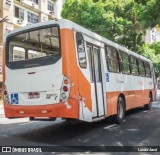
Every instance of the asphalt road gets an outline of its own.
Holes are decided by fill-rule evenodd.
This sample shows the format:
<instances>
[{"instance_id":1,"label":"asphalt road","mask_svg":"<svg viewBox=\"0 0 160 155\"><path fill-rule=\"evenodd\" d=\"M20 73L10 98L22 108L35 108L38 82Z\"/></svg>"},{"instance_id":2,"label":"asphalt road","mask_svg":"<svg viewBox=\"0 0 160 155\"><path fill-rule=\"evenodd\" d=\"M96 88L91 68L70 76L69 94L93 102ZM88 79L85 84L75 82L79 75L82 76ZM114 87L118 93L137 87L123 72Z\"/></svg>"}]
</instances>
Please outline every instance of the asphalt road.
<instances>
[{"instance_id":1,"label":"asphalt road","mask_svg":"<svg viewBox=\"0 0 160 155\"><path fill-rule=\"evenodd\" d=\"M59 119L54 122L30 121L26 118L18 119L11 119L11 120L4 118L0 118L0 146L72 146L70 149L74 149L73 145L74 146L160 146L160 102L155 102L152 106L152 111L145 111L142 107L131 110L126 113L125 121L122 125L112 124L109 117L105 120L97 122L91 123L86 123L82 122L76 123L70 123L66 121Z\"/></svg>"}]
</instances>

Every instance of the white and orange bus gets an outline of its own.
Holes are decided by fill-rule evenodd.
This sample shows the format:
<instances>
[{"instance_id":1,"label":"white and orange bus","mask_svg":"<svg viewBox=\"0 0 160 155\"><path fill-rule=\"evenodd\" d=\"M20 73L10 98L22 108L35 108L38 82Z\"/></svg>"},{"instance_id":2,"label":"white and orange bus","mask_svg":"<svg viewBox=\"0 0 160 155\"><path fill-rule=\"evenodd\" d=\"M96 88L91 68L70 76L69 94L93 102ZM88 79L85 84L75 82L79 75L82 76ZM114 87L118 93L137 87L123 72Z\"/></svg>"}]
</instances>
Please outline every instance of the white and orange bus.
<instances>
[{"instance_id":1,"label":"white and orange bus","mask_svg":"<svg viewBox=\"0 0 160 155\"><path fill-rule=\"evenodd\" d=\"M53 120L57 118L75 119L90 122L99 120L109 116L114 115L117 123L121 123L124 119L125 111L136 107L143 106L147 109L151 109L151 103L154 99L155 77L152 62L148 59L133 52L90 31L70 21L63 19L56 21L50 21L43 23L38 23L12 31L6 37L4 47L4 63L3 67L4 95L4 102L5 116L8 118L14 118L29 117L33 119L40 118L49 118Z\"/></svg>"}]
</instances>

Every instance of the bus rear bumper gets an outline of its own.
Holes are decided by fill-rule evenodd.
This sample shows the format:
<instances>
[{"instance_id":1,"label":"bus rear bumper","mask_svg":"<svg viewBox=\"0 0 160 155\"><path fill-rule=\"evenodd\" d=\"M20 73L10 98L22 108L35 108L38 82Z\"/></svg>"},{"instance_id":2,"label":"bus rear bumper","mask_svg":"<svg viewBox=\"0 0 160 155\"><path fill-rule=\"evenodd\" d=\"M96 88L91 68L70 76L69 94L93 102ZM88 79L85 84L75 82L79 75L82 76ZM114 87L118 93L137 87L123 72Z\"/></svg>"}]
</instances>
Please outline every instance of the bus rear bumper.
<instances>
[{"instance_id":1,"label":"bus rear bumper","mask_svg":"<svg viewBox=\"0 0 160 155\"><path fill-rule=\"evenodd\" d=\"M74 99L69 99L68 101L69 107L64 103L60 103L48 105L34 105L30 106L14 105L9 104L5 103L4 104L5 117L10 118L15 118L32 117L41 117L60 118L73 118L78 119L79 117L79 110L78 101Z\"/></svg>"}]
</instances>

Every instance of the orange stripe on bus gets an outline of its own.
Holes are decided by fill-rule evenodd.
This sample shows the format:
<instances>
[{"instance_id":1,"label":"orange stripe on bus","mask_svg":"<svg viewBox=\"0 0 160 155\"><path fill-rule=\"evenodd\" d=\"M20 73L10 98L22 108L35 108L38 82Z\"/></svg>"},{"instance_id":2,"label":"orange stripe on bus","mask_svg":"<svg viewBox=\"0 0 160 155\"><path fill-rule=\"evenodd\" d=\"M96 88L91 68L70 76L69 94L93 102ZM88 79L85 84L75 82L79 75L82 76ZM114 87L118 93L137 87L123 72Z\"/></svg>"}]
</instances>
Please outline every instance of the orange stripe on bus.
<instances>
[{"instance_id":1,"label":"orange stripe on bus","mask_svg":"<svg viewBox=\"0 0 160 155\"><path fill-rule=\"evenodd\" d=\"M70 80L72 84L71 88L70 97L77 98L78 98L78 86L77 71L77 67L76 56L74 44L74 36L72 31L68 29L62 29L61 32L61 41L62 57L62 69L63 75L67 76Z\"/></svg>"},{"instance_id":2,"label":"orange stripe on bus","mask_svg":"<svg viewBox=\"0 0 160 155\"><path fill-rule=\"evenodd\" d=\"M121 91L112 92L108 92L106 93L107 109L107 115L110 116L108 115L113 115L117 113L117 105L118 97L121 93L122 94L125 96L126 107L126 111L127 110L131 109L135 107L142 106L145 104L149 103L149 95L150 91L152 91L152 98L154 95L154 90L137 90L135 91L125 91L121 92Z\"/></svg>"},{"instance_id":3,"label":"orange stripe on bus","mask_svg":"<svg viewBox=\"0 0 160 155\"><path fill-rule=\"evenodd\" d=\"M85 105L87 106L90 111L92 111L91 94L91 87L89 81L87 81L87 80L80 69L77 65L76 50L74 38L74 34L73 30L67 29L62 29L61 32L61 36L62 46L61 44L62 50L62 56L63 74L69 78L74 85L71 88L71 92L70 97L76 98L79 100L81 96L84 100Z\"/></svg>"},{"instance_id":4,"label":"orange stripe on bus","mask_svg":"<svg viewBox=\"0 0 160 155\"><path fill-rule=\"evenodd\" d=\"M70 118L74 118L78 119L79 118L78 111L78 105L77 100L71 99L70 100L69 98L68 103L70 106L70 108L66 108L68 107L63 103L59 103L50 105L43 105L27 106L23 105L23 107L18 105L17 106L9 104L4 103L5 116L9 118L12 117L57 117ZM47 113L43 113L42 111L47 111ZM23 113L19 113L22 112L23 110Z\"/></svg>"}]
</instances>

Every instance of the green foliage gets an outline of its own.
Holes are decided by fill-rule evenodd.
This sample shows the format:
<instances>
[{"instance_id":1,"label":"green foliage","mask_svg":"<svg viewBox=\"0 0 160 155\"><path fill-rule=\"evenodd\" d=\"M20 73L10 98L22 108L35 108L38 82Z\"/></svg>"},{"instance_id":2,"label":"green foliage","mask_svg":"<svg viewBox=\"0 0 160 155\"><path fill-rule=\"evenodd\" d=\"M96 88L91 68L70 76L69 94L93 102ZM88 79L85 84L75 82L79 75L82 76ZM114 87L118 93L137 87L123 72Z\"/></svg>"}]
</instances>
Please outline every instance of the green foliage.
<instances>
[{"instance_id":1,"label":"green foliage","mask_svg":"<svg viewBox=\"0 0 160 155\"><path fill-rule=\"evenodd\" d=\"M104 20L104 15L103 4L101 3L93 3L92 0L67 0L63 8L62 15L62 17L66 18L75 22L91 30L98 29L100 24L101 26Z\"/></svg>"},{"instance_id":2,"label":"green foliage","mask_svg":"<svg viewBox=\"0 0 160 155\"><path fill-rule=\"evenodd\" d=\"M156 42L156 43L149 44L145 44L139 49L138 53L152 60L153 63L155 67L157 67L159 70L160 72L160 42ZM160 73L157 73L157 76L160 76Z\"/></svg>"},{"instance_id":3,"label":"green foliage","mask_svg":"<svg viewBox=\"0 0 160 155\"><path fill-rule=\"evenodd\" d=\"M62 13L62 17L70 20L75 22L82 26L103 36L126 47L135 52L139 52L147 57L152 59L156 67L160 67L159 64L160 57L159 56L160 51L158 50L159 47L155 50L156 45L149 46L144 44L143 39L142 39L146 32L146 29L154 27L159 24L160 26L160 0L66 0L66 1L63 7ZM159 53L157 52L155 51L159 51Z\"/></svg>"},{"instance_id":4,"label":"green foliage","mask_svg":"<svg viewBox=\"0 0 160 155\"><path fill-rule=\"evenodd\" d=\"M135 3L131 1L126 2L123 8L124 10L120 16L119 18L123 18L124 23L122 23L123 27L123 31L122 33L123 37L117 42L121 44L128 48L134 51L137 51L139 47L143 44L142 37L144 33L143 26L140 21L137 15L138 13L138 5ZM117 36L119 35L118 33Z\"/></svg>"},{"instance_id":5,"label":"green foliage","mask_svg":"<svg viewBox=\"0 0 160 155\"><path fill-rule=\"evenodd\" d=\"M132 0L123 0L123 4L121 0L113 0L107 1L101 0L97 1L87 0L67 0L65 4L64 5L62 12L62 17L73 21L99 34L128 48L135 51L141 46L143 42L141 41L144 33L143 28L143 26L140 22L137 16L138 10L137 12L138 7L137 3L132 2Z\"/></svg>"},{"instance_id":6,"label":"green foliage","mask_svg":"<svg viewBox=\"0 0 160 155\"><path fill-rule=\"evenodd\" d=\"M145 26L145 27L149 28L148 27L152 28L155 27L155 26L160 24L160 0L149 0L145 1L145 3L138 3L140 4L139 7L140 5L139 10L139 17L140 17L142 21Z\"/></svg>"}]
</instances>

